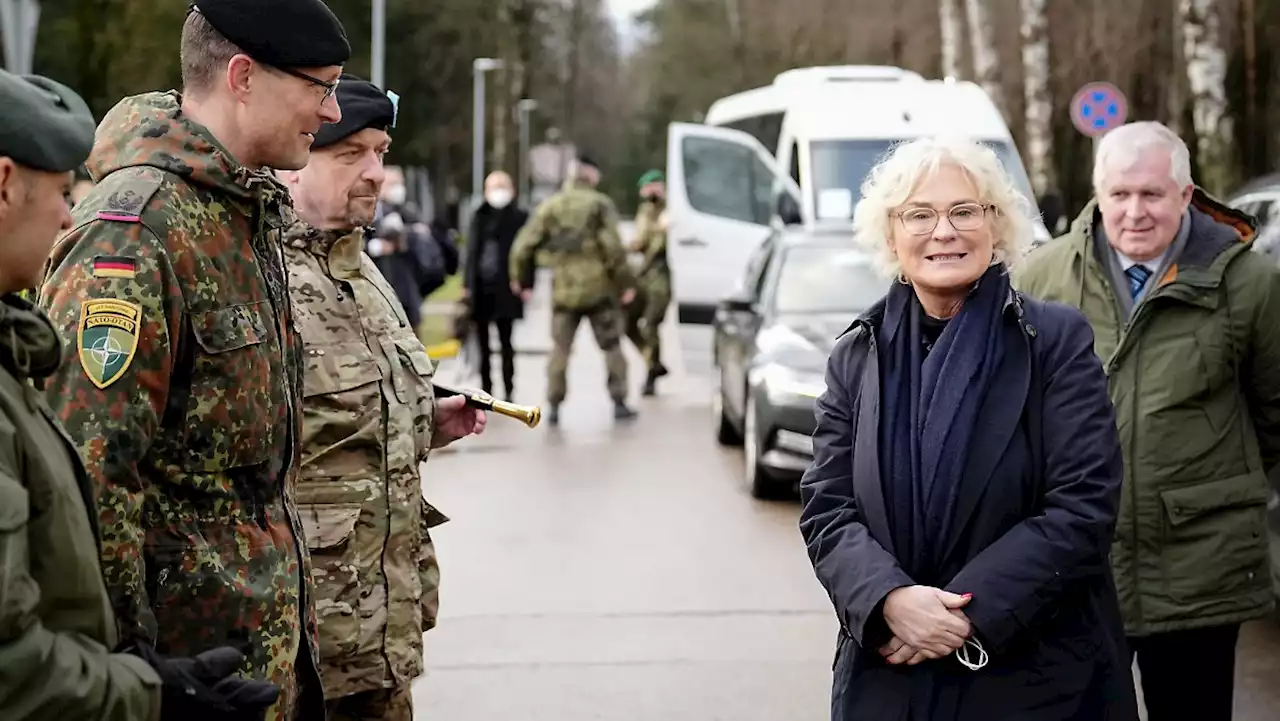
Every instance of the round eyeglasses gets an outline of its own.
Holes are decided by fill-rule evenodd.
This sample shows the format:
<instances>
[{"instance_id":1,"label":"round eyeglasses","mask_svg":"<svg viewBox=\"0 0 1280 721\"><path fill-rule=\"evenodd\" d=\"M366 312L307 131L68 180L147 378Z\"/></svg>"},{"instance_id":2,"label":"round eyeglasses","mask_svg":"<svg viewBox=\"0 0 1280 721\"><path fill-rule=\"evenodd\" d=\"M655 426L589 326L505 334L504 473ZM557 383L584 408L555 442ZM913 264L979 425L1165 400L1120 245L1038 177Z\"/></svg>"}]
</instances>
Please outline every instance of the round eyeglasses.
<instances>
[{"instance_id":1,"label":"round eyeglasses","mask_svg":"<svg viewBox=\"0 0 1280 721\"><path fill-rule=\"evenodd\" d=\"M987 210L994 210L994 206L988 204L965 203L952 206L946 213L950 224L956 231L973 231L983 226ZM915 207L893 214L899 218L905 230L912 235L926 235L932 233L937 226L940 216L939 212L932 208L924 207Z\"/></svg>"}]
</instances>

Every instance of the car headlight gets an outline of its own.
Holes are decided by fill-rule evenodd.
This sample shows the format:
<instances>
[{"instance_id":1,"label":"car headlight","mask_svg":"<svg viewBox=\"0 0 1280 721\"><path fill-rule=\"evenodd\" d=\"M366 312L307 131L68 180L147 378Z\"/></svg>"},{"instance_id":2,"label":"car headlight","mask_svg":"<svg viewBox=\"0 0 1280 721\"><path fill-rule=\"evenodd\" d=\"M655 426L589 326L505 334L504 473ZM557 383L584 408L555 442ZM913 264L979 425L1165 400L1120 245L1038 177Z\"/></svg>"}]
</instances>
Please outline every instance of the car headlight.
<instances>
[{"instance_id":1,"label":"car headlight","mask_svg":"<svg viewBox=\"0 0 1280 721\"><path fill-rule=\"evenodd\" d=\"M759 369L760 378L770 402L782 404L788 402L794 403L800 400L810 401L820 396L826 389L822 374L810 371L803 371L770 362Z\"/></svg>"}]
</instances>

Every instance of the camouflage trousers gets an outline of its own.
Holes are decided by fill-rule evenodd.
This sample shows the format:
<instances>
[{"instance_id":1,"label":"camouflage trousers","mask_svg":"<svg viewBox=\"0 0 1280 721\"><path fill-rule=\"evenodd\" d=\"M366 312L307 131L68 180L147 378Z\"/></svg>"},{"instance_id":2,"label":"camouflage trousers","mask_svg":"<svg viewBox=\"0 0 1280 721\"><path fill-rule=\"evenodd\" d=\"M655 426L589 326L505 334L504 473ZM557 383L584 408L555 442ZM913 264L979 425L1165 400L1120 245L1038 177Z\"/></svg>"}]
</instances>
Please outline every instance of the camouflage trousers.
<instances>
[{"instance_id":1,"label":"camouflage trousers","mask_svg":"<svg viewBox=\"0 0 1280 721\"><path fill-rule=\"evenodd\" d=\"M413 721L412 691L408 686L397 686L393 688L362 692L326 701L328 721Z\"/></svg>"},{"instance_id":2,"label":"camouflage trousers","mask_svg":"<svg viewBox=\"0 0 1280 721\"><path fill-rule=\"evenodd\" d=\"M671 291L669 281L665 278L652 279L645 278L634 300L627 308L627 336L642 354L650 372L661 365L660 329L671 300Z\"/></svg>"},{"instance_id":3,"label":"camouflage trousers","mask_svg":"<svg viewBox=\"0 0 1280 721\"><path fill-rule=\"evenodd\" d=\"M551 333L553 346L548 367L548 403L555 405L561 403L567 395L567 366L576 332L583 318L587 318L591 325L597 344L605 355L607 374L607 386L611 399L620 402L627 398L627 367L621 344L625 319L617 306L609 304L594 309L586 310L556 308L553 312Z\"/></svg>"}]
</instances>

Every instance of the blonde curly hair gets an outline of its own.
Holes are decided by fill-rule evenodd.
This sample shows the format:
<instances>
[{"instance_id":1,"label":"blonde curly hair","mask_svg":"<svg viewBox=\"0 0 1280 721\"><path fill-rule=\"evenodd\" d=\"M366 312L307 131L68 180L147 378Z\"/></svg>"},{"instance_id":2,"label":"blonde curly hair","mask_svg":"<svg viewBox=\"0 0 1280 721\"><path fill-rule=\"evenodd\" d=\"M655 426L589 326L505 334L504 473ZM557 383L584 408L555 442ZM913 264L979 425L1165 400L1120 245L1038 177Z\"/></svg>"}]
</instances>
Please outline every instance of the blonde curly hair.
<instances>
[{"instance_id":1,"label":"blonde curly hair","mask_svg":"<svg viewBox=\"0 0 1280 721\"><path fill-rule=\"evenodd\" d=\"M994 206L993 222L994 262L1003 263L1011 270L1025 256L1033 240L1035 211L1031 203L1020 191L993 150L981 143L965 138L942 136L929 136L896 144L871 171L861 187L861 199L854 212L853 226L856 242L873 257L876 268L888 278L899 277L901 267L890 246L894 209L905 203L915 189L943 165L957 166L970 178L981 202Z\"/></svg>"}]
</instances>

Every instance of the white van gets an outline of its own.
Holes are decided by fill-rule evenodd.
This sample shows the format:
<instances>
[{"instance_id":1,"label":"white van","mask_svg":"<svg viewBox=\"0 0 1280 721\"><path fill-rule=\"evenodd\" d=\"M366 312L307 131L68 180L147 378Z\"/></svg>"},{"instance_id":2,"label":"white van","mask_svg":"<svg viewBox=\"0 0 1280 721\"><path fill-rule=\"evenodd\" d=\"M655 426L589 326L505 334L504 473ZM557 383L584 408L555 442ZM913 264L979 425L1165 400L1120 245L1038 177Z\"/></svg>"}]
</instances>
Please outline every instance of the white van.
<instances>
[{"instance_id":1,"label":"white van","mask_svg":"<svg viewBox=\"0 0 1280 721\"><path fill-rule=\"evenodd\" d=\"M723 98L712 105L703 124L674 123L669 126L667 166L669 251L674 279L674 294L684 320L706 322L719 301L732 293L752 253L769 234L789 225L806 232L851 232L852 213L865 175L896 141L937 133L963 134L992 146L1033 205L1035 198L1011 134L991 99L975 83L949 80L926 80L917 73L893 67L869 66L799 68L778 75L772 85ZM1049 232L1040 224L1036 240L1048 240Z\"/></svg>"}]
</instances>

